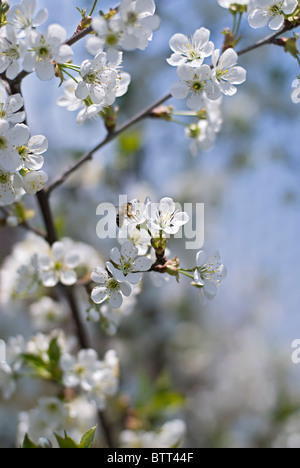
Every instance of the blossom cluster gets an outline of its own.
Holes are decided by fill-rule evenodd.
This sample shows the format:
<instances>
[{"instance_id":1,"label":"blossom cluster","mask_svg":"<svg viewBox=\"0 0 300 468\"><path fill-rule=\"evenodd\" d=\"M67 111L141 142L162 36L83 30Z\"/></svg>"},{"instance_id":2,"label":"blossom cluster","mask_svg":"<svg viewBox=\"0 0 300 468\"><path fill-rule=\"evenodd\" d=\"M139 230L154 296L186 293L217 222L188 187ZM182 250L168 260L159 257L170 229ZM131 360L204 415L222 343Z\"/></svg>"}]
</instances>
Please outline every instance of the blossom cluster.
<instances>
[{"instance_id":1,"label":"blossom cluster","mask_svg":"<svg viewBox=\"0 0 300 468\"><path fill-rule=\"evenodd\" d=\"M79 72L80 76L66 81L64 95L58 99L58 105L66 108L70 111L79 110L77 122L80 126L85 120L99 114L106 108L114 103L116 98L122 96L127 92L131 79L129 73L121 71L121 66L123 59L123 51L132 51L136 49L145 50L152 38L154 30L158 29L160 22L159 18L155 13L156 7L153 0L140 1L132 0L121 0L119 7L110 11L107 15L101 15L93 19L92 26L94 34L87 39L86 48L89 53L95 57L91 60L85 60L79 68L70 66L70 70Z\"/></svg>"},{"instance_id":2,"label":"blossom cluster","mask_svg":"<svg viewBox=\"0 0 300 468\"><path fill-rule=\"evenodd\" d=\"M30 137L30 129L23 123L25 119L25 112L22 110L24 103L23 99L20 94L8 95L4 82L0 82L0 206L7 206L13 204L17 198L26 193L33 195L43 188L48 179L47 174L42 169L44 162L43 154L48 150L48 140L42 135L37 135Z\"/></svg>"},{"instance_id":3,"label":"blossom cluster","mask_svg":"<svg viewBox=\"0 0 300 468\"><path fill-rule=\"evenodd\" d=\"M79 351L77 357L72 355L73 349L76 342L72 337L67 338L61 330L54 330L48 334L38 333L26 342L22 336L13 337L9 339L7 349L7 363L0 363L0 388L5 399L9 399L16 391L18 381L26 376L29 371L39 377L43 377L62 383L65 387L83 392L91 403L96 405L98 409L104 409L106 405L106 398L112 396L117 392L119 384L119 362L115 351L111 350L106 353L103 360L99 360L97 353L91 349Z\"/></svg>"}]
</instances>

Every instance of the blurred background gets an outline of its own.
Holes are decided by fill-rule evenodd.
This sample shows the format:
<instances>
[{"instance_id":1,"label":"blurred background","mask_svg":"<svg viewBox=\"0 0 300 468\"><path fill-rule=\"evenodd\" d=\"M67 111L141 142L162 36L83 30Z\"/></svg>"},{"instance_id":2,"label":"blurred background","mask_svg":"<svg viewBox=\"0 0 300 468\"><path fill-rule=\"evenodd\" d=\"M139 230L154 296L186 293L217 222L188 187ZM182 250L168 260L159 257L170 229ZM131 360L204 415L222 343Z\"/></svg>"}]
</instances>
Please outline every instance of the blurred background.
<instances>
[{"instance_id":1,"label":"blurred background","mask_svg":"<svg viewBox=\"0 0 300 468\"><path fill-rule=\"evenodd\" d=\"M291 83L299 74L297 61L277 46L266 46L240 58L239 62L248 72L247 82L240 86L236 96L223 99L223 127L212 150L192 158L184 128L173 123L151 120L143 122L109 145L53 196L52 205L61 234L91 244L105 260L114 242L100 241L96 235L96 207L101 202L118 203L119 194L127 194L129 199L151 197L154 201L168 195L180 202L205 203L205 248L208 252L219 249L229 273L215 300L204 306L200 304L197 290L190 287L188 278L182 278L180 285L172 278L157 289L148 278L130 316L124 318L115 337L108 338L97 324L89 327L99 351L114 347L121 357L122 378L121 393L131 400L132 412L128 428L146 421L150 428L172 417L183 417L188 427L185 447L300 447L300 367L291 362L291 342L300 337L299 289L300 253L298 245L300 232L299 143L300 108L290 101ZM214 0L157 0L157 9L163 23L145 52L124 53L124 70L132 74L132 81L128 94L117 102L121 109L119 123L166 94L176 78L176 69L165 62L170 53L168 41L177 31L189 35L202 26L209 28L217 48L222 46L222 29L233 24L231 15ZM98 143L105 135L103 123L97 119L77 128L76 115L56 106L55 101L62 93L55 81L42 83L33 75L22 83L31 134L45 134L51 143L46 158L46 170L53 179L78 156ZM33 407L40 389L29 380L12 402L0 402L0 447L14 446L18 412ZM19 333L29 337L32 332L26 303L1 298L0 337L6 339ZM38 5L49 9L49 23L57 22L66 27L71 37L80 18L72 0L38 0ZM0 260L4 262L14 243L22 240L23 232L3 228L0 232ZM178 254L184 267L193 265L196 252L184 250L184 241L173 240L168 244L173 256ZM269 28L252 30L245 19L242 24L242 48L269 34ZM84 42L74 46L75 61L80 64L84 53ZM98 6L105 11L116 3L102 0ZM92 6L93 1L77 0L76 7ZM179 109L185 109L184 101L169 101ZM34 200L28 197L27 205L36 208ZM34 222L42 227L38 212Z\"/></svg>"}]
</instances>

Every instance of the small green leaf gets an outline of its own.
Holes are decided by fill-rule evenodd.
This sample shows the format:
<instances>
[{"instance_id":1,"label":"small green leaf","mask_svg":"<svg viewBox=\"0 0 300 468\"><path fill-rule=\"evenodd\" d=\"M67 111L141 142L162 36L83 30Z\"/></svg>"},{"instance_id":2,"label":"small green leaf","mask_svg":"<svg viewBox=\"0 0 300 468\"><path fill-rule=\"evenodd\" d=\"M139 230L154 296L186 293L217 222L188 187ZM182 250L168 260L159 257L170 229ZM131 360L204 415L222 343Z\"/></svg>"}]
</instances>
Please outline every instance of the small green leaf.
<instances>
[{"instance_id":1,"label":"small green leaf","mask_svg":"<svg viewBox=\"0 0 300 468\"><path fill-rule=\"evenodd\" d=\"M39 447L33 443L29 437L27 433L25 436L25 437L24 441L22 445L22 448L25 449L35 449Z\"/></svg>"},{"instance_id":2,"label":"small green leaf","mask_svg":"<svg viewBox=\"0 0 300 468\"><path fill-rule=\"evenodd\" d=\"M95 434L95 432L97 428L97 426L95 426L85 434L82 438L80 443L79 448L87 449L91 449L93 445Z\"/></svg>"},{"instance_id":3,"label":"small green leaf","mask_svg":"<svg viewBox=\"0 0 300 468\"><path fill-rule=\"evenodd\" d=\"M78 448L77 444L70 438L66 432L65 431L65 436L64 438L55 433L55 436L59 445L59 448L64 449L73 449Z\"/></svg>"},{"instance_id":4,"label":"small green leaf","mask_svg":"<svg viewBox=\"0 0 300 468\"><path fill-rule=\"evenodd\" d=\"M58 338L56 337L51 340L48 351L48 355L50 359L50 361L54 362L56 365L59 361L61 356L61 350L58 344Z\"/></svg>"}]
</instances>

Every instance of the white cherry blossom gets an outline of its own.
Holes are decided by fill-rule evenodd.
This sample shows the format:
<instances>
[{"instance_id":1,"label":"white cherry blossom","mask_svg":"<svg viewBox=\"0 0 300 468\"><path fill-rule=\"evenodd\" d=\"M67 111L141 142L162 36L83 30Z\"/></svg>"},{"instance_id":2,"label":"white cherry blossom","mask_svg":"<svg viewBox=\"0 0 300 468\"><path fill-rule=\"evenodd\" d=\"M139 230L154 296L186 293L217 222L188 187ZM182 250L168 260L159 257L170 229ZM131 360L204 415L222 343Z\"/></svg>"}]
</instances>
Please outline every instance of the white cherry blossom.
<instances>
[{"instance_id":1,"label":"white cherry blossom","mask_svg":"<svg viewBox=\"0 0 300 468\"><path fill-rule=\"evenodd\" d=\"M16 290L18 294L23 294L25 293L29 295L35 293L38 286L40 275L40 270L38 258L38 254L34 254L31 258L28 265L21 265L17 272L18 276Z\"/></svg>"},{"instance_id":2,"label":"white cherry blossom","mask_svg":"<svg viewBox=\"0 0 300 468\"><path fill-rule=\"evenodd\" d=\"M67 251L63 242L55 242L50 250L48 255L41 255L39 258L39 263L41 271L40 274L41 280L44 286L49 287L53 287L57 285L59 281L63 284L69 286L75 284L77 280L77 275L74 269L80 265L80 259L75 250Z\"/></svg>"},{"instance_id":3,"label":"white cherry blossom","mask_svg":"<svg viewBox=\"0 0 300 468\"><path fill-rule=\"evenodd\" d=\"M43 167L44 163L44 159L42 155L48 150L48 141L46 137L42 135L35 135L29 139L27 143L21 147L18 148L18 151L24 163L24 167L30 170L34 171L38 171Z\"/></svg>"},{"instance_id":4,"label":"white cherry blossom","mask_svg":"<svg viewBox=\"0 0 300 468\"><path fill-rule=\"evenodd\" d=\"M180 81L172 85L170 92L175 99L187 99L187 105L190 109L198 111L205 107L206 102L206 98L213 100L219 99L222 96L218 85L212 81L212 73L211 68L207 65L202 65L198 68L194 68L186 65L182 65L178 67L177 71Z\"/></svg>"},{"instance_id":5,"label":"white cherry blossom","mask_svg":"<svg viewBox=\"0 0 300 468\"><path fill-rule=\"evenodd\" d=\"M293 13L298 3L298 0L257 0L254 8L249 12L248 19L250 26L254 28L260 28L266 26L268 23L271 30L279 30L283 26L284 22L284 15L289 15Z\"/></svg>"},{"instance_id":6,"label":"white cherry blossom","mask_svg":"<svg viewBox=\"0 0 300 468\"><path fill-rule=\"evenodd\" d=\"M101 369L101 363L98 358L96 351L92 349L88 349L86 350L81 350L78 354L77 359L69 354L65 354L61 357L60 362L60 366L63 371L63 382L66 387L71 388L76 387L80 385L84 391L90 388L90 383L93 378L94 373Z\"/></svg>"},{"instance_id":7,"label":"white cherry blossom","mask_svg":"<svg viewBox=\"0 0 300 468\"><path fill-rule=\"evenodd\" d=\"M210 35L210 31L203 27L195 32L191 39L182 34L175 34L170 40L170 47L174 53L172 55L167 61L171 66L179 66L185 64L187 64L193 67L197 67L201 66L205 58L211 56L214 50L214 46L213 42L209 41Z\"/></svg>"},{"instance_id":8,"label":"white cherry blossom","mask_svg":"<svg viewBox=\"0 0 300 468\"><path fill-rule=\"evenodd\" d=\"M100 284L100 286L96 286L93 290L91 296L92 299L95 304L100 304L107 300L108 300L111 307L118 310L121 306L123 301L123 295L127 297L129 296L132 290L125 277L122 272L118 270L109 262L107 262L106 269L99 267L95 268L91 276L92 280L96 283Z\"/></svg>"},{"instance_id":9,"label":"white cherry blossom","mask_svg":"<svg viewBox=\"0 0 300 468\"><path fill-rule=\"evenodd\" d=\"M118 52L121 47L121 39L123 34L121 21L119 16L114 16L109 19L99 16L101 17L97 17L93 20L92 27L96 34L96 35L91 36L87 39L86 46L87 51L92 55L95 56L106 49L107 54L108 61L116 61Z\"/></svg>"},{"instance_id":10,"label":"white cherry blossom","mask_svg":"<svg viewBox=\"0 0 300 468\"><path fill-rule=\"evenodd\" d=\"M150 202L147 204L148 216L148 223L149 229L155 233L162 231L168 234L176 234L183 225L189 221L189 217L186 212L182 212L177 208L175 203L172 198L164 197L166 198L161 199L160 203L154 203Z\"/></svg>"},{"instance_id":11,"label":"white cherry blossom","mask_svg":"<svg viewBox=\"0 0 300 468\"><path fill-rule=\"evenodd\" d=\"M103 106L94 104L90 105L87 99L80 99L76 97L75 93L77 86L74 80L70 79L64 83L64 92L63 96L59 97L57 101L57 105L61 107L65 107L69 111L75 111L80 109L76 119L77 125L81 125L86 121L84 120L90 119L96 116L103 110Z\"/></svg>"},{"instance_id":12,"label":"white cherry blossom","mask_svg":"<svg viewBox=\"0 0 300 468\"><path fill-rule=\"evenodd\" d=\"M122 228L121 228L118 234L118 240L121 245L128 240L130 240L138 250L138 255L142 256L146 254L151 244L151 238L149 234L146 229L138 229L135 225L131 224Z\"/></svg>"},{"instance_id":13,"label":"white cherry blossom","mask_svg":"<svg viewBox=\"0 0 300 468\"><path fill-rule=\"evenodd\" d=\"M2 171L0 167L0 206L8 206L14 203L18 192L21 188L22 183L22 179L19 174L14 172Z\"/></svg>"},{"instance_id":14,"label":"white cherry blossom","mask_svg":"<svg viewBox=\"0 0 300 468\"><path fill-rule=\"evenodd\" d=\"M12 24L17 31L19 37L23 37L28 31L41 25L46 21L48 17L48 13L47 9L40 9L35 15L36 5L36 0L23 0L17 5L11 6L7 14L7 21Z\"/></svg>"},{"instance_id":15,"label":"white cherry blossom","mask_svg":"<svg viewBox=\"0 0 300 468\"><path fill-rule=\"evenodd\" d=\"M121 41L121 45L124 50L133 50L138 49L145 50L148 45L149 41L151 41L153 36L153 32L159 28L160 23L160 19L155 13L156 7L153 0L122 0L119 7L119 11L123 28L123 33Z\"/></svg>"},{"instance_id":16,"label":"white cherry blossom","mask_svg":"<svg viewBox=\"0 0 300 468\"><path fill-rule=\"evenodd\" d=\"M26 45L22 40L18 39L14 28L10 25L0 27L0 74L5 72L7 78L11 80L15 79L20 71L20 60L22 60L25 54L26 50Z\"/></svg>"},{"instance_id":17,"label":"white cherry blossom","mask_svg":"<svg viewBox=\"0 0 300 468\"><path fill-rule=\"evenodd\" d=\"M148 271L151 267L152 263L152 260L144 256L138 256L138 250L131 241L126 241L121 247L121 251L117 248L112 249L110 253L110 257L113 263L122 274L125 278L130 284L136 284L140 282L142 278L142 272Z\"/></svg>"},{"instance_id":18,"label":"white cherry blossom","mask_svg":"<svg viewBox=\"0 0 300 468\"><path fill-rule=\"evenodd\" d=\"M0 94L0 118L14 124L23 122L26 116L25 111L20 111L24 104L24 100L20 94L10 95L12 96L7 96L5 92Z\"/></svg>"},{"instance_id":19,"label":"white cherry blossom","mask_svg":"<svg viewBox=\"0 0 300 468\"><path fill-rule=\"evenodd\" d=\"M29 172L23 176L22 185L23 189L25 190L27 194L31 195L35 195L35 194L43 189L48 180L48 175L43 171L33 171Z\"/></svg>"},{"instance_id":20,"label":"white cherry blossom","mask_svg":"<svg viewBox=\"0 0 300 468\"><path fill-rule=\"evenodd\" d=\"M195 271L194 278L196 285L202 289L206 298L211 299L217 294L217 290L222 280L226 277L227 273L226 269L221 262L221 257L219 252L216 252L209 257L203 250L197 253L196 260L196 265L197 267Z\"/></svg>"},{"instance_id":21,"label":"white cherry blossom","mask_svg":"<svg viewBox=\"0 0 300 468\"><path fill-rule=\"evenodd\" d=\"M25 71L30 72L36 71L37 77L43 81L51 80L55 74L54 61L61 65L68 62L72 59L73 53L71 47L63 43L67 36L66 30L61 26L57 24L52 24L47 29L44 36L36 30L31 30L27 36L28 51L25 56L23 62L23 67Z\"/></svg>"},{"instance_id":22,"label":"white cherry blossom","mask_svg":"<svg viewBox=\"0 0 300 468\"><path fill-rule=\"evenodd\" d=\"M126 93L130 82L130 74L118 71L122 61L122 53L119 52L115 61L113 62L107 62L107 53L103 52L95 57L92 61L86 60L82 63L80 72L82 80L78 84L75 93L76 97L81 100L85 100L90 95L93 103L100 106L111 106L115 101L116 97L120 97Z\"/></svg>"},{"instance_id":23,"label":"white cherry blossom","mask_svg":"<svg viewBox=\"0 0 300 468\"><path fill-rule=\"evenodd\" d=\"M0 122L0 168L4 171L13 171L17 169L22 165L22 161L18 152L18 147L22 146L28 142L29 136L29 129L26 125L22 124L16 124L12 129L7 121L2 119Z\"/></svg>"},{"instance_id":24,"label":"white cherry blossom","mask_svg":"<svg viewBox=\"0 0 300 468\"><path fill-rule=\"evenodd\" d=\"M49 297L42 297L39 301L34 303L30 305L29 310L29 314L33 324L36 329L43 331L49 331L57 326L57 324L62 323L66 318L66 313L64 307L59 303L55 301Z\"/></svg>"},{"instance_id":25,"label":"white cherry blossom","mask_svg":"<svg viewBox=\"0 0 300 468\"><path fill-rule=\"evenodd\" d=\"M237 92L237 88L234 85L242 84L246 79L246 70L240 66L236 66L238 59L238 55L232 48L228 48L220 57L220 51L216 50L213 54L212 60L213 64L213 78L215 82L219 87L221 91L224 95L232 96Z\"/></svg>"}]
</instances>

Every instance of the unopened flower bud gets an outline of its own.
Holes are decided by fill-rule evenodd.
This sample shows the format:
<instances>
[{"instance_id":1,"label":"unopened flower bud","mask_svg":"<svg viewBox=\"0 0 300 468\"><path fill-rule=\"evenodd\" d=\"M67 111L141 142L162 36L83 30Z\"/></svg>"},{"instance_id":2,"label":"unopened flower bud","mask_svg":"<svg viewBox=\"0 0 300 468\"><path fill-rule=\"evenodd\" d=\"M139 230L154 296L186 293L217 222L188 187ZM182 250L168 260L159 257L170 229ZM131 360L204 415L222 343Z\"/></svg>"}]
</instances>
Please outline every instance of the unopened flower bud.
<instances>
[{"instance_id":1,"label":"unopened flower bud","mask_svg":"<svg viewBox=\"0 0 300 468\"><path fill-rule=\"evenodd\" d=\"M173 109L173 107L171 106L159 106L161 107L154 108L151 113L151 117L154 118L163 119L168 121L172 121Z\"/></svg>"}]
</instances>

